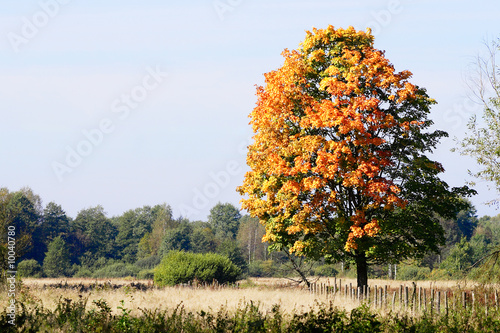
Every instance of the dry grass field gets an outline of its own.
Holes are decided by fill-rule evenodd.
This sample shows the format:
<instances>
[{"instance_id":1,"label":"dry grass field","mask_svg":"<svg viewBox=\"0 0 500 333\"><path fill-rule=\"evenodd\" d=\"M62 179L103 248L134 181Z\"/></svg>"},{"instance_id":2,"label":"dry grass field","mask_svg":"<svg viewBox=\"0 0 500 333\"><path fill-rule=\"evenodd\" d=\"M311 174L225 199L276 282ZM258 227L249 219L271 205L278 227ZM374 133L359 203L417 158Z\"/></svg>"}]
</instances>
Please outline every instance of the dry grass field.
<instances>
[{"instance_id":1,"label":"dry grass field","mask_svg":"<svg viewBox=\"0 0 500 333\"><path fill-rule=\"evenodd\" d=\"M302 287L292 286L290 280L273 278L254 278L241 282L242 288L210 288L168 287L159 289L151 288L144 290L139 290L130 287L131 283L139 283L152 286L152 281L144 280L118 279L69 279L23 279L24 292L19 296L27 300L32 300L32 307L36 304L44 307L53 310L61 298L76 301L80 299L87 299L87 308L92 308L94 300L105 300L114 313L118 313L123 301L124 307L131 310L131 315L140 315L142 309L168 309L172 310L180 304L187 310L197 312L201 310L216 312L223 306L230 311L235 310L239 306L252 302L259 305L259 309L264 312L270 311L273 306L278 304L284 313L301 313L317 307L318 303L329 301L325 295L313 295L306 289ZM445 289L452 289L458 286L456 281L425 281L417 283L418 287ZM368 280L371 286L376 285L380 287L387 285L389 289L397 289L400 285L411 286L411 281L375 280ZM349 311L360 305L355 301L342 297L334 297L334 305ZM47 287L54 284L87 286L96 285L99 287L87 290ZM314 281L333 286L334 278L322 278ZM353 279L341 279L342 286L351 284L355 286L357 282ZM5 307L7 300L5 295L0 295L0 307ZM121 286L120 288L102 287L107 286Z\"/></svg>"}]
</instances>

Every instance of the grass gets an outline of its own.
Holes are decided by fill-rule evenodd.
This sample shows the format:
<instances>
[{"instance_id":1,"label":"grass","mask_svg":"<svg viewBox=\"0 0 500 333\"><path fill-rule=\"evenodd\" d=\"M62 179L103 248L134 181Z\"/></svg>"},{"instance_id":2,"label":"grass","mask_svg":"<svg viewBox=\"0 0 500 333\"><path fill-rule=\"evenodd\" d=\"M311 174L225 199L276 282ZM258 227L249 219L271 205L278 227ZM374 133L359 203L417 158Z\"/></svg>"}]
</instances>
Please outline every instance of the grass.
<instances>
[{"instance_id":1,"label":"grass","mask_svg":"<svg viewBox=\"0 0 500 333\"><path fill-rule=\"evenodd\" d=\"M149 288L145 290L138 290L131 285L151 286L150 281L129 279L24 279L18 290L17 301L19 306L17 315L19 326L12 327L7 324L5 311L0 314L0 332L157 332L161 331L178 332L397 332L500 332L500 310L492 308L487 311L479 305L474 309L457 307L448 315L425 312L415 316L402 312L388 310L370 309L344 297L328 299L323 295L313 295L303 287L291 287L288 280L258 278L241 281L241 288ZM418 286L445 289L456 287L456 281L420 282ZM394 289L412 282L380 280L369 280L370 285L385 286ZM4 293L0 292L0 308L5 309L8 302ZM334 279L323 278L315 282L333 285ZM342 279L343 286L356 283L353 279ZM91 288L81 288L81 286L94 286ZM59 284L59 288L49 286Z\"/></svg>"},{"instance_id":2,"label":"grass","mask_svg":"<svg viewBox=\"0 0 500 333\"><path fill-rule=\"evenodd\" d=\"M50 310L55 310L61 298L75 301L83 298L88 299L87 307L91 306L94 301L104 299L115 314L119 312L118 308L124 300L126 308L131 309L131 315L139 315L142 309L152 310L157 309L162 310L173 309L181 303L186 310L195 312L204 311L216 311L223 306L230 311L235 311L240 305L251 301L259 305L259 309L266 312L271 311L274 305L279 305L284 312L304 312L316 306L316 297L307 290L300 288L278 288L259 279L254 282L255 287L240 288L204 289L169 287L158 289L150 289L142 291L127 287L132 281L114 279L23 279L23 285L29 290L30 298L34 300L31 305L38 304ZM109 281L116 285L123 285L120 289L104 288L98 288L94 290L83 292L73 289L61 289L43 286L57 284L82 285L103 284ZM335 306L343 307L349 311L356 306L340 299L335 302ZM7 299L0 299L0 307L6 307ZM147 280L133 282L149 283ZM278 285L278 281L273 281Z\"/></svg>"},{"instance_id":3,"label":"grass","mask_svg":"<svg viewBox=\"0 0 500 333\"><path fill-rule=\"evenodd\" d=\"M274 305L279 305L282 311L289 313L294 312L301 313L317 306L317 300L326 301L326 297L313 295L303 287L293 287L290 281L286 279L268 278L253 278L246 281L239 281L243 288L204 289L168 287L159 289L153 288L142 291L130 287L131 283L139 283L152 286L152 282L148 280L120 279L102 279L69 278L65 279L23 279L23 285L29 294L24 297L32 300L31 305L37 304L51 310L55 309L61 298L75 301L82 298L88 299L87 307L92 306L93 302L105 299L115 315L119 312L118 308L124 305L131 310L131 315L139 315L142 309L152 310L157 309L162 310L173 309L181 303L187 311L214 311L223 306L230 311L234 311L240 305L251 301L258 305L262 311L271 311ZM424 281L417 284L427 288L449 289L457 287L457 281ZM391 289L398 289L400 285L412 286L410 281L379 280L369 280L370 285L387 286ZM333 301L334 306L350 311L360 304L342 297L336 297ZM65 289L46 287L52 285L66 285L97 285L97 288L81 292L77 289ZM320 278L315 282L333 285L334 278ZM342 279L342 286L351 284L356 285L356 279ZM0 307L5 307L8 300L4 297L0 297ZM122 286L116 290L111 286Z\"/></svg>"}]
</instances>

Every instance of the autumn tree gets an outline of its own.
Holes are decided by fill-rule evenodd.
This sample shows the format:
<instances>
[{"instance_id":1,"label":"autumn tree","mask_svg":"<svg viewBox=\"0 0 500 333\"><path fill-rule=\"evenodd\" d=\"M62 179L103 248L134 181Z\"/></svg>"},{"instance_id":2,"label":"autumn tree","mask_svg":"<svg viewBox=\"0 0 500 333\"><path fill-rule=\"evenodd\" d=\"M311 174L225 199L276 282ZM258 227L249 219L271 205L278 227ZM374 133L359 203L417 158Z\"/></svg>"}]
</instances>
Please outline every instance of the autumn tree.
<instances>
[{"instance_id":1,"label":"autumn tree","mask_svg":"<svg viewBox=\"0 0 500 333\"><path fill-rule=\"evenodd\" d=\"M254 132L254 141L248 148L247 162L250 168L238 190L244 197L241 205L266 226L266 234L262 240L270 242L270 248L316 259L323 257L329 262L352 261L356 264L358 286L367 286L367 268L370 263L395 262L404 258L422 256L430 251L437 251L444 238L438 217L452 218L460 211L463 201L458 199L460 195L469 195L472 191L465 187L451 189L438 175L444 171L442 165L427 156L446 133L438 130L430 131L432 121L428 118L430 106L436 102L427 96L426 90L410 83L410 71L397 72L381 50L374 49L372 32L330 27L309 32L298 50L284 50L284 65L280 68L265 74L265 85L257 88L258 102L250 116Z\"/></svg>"}]
</instances>

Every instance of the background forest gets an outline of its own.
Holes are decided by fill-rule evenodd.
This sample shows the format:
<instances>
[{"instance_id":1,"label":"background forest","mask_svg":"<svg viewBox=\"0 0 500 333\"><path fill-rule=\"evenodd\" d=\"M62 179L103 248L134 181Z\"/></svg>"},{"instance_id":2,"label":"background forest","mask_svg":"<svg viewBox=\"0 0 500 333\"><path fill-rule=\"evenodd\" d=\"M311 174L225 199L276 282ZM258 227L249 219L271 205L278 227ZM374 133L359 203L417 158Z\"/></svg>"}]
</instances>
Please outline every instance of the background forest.
<instances>
[{"instance_id":1,"label":"background forest","mask_svg":"<svg viewBox=\"0 0 500 333\"><path fill-rule=\"evenodd\" d=\"M4 188L0 190L0 211L3 230L7 230L7 225L16 225L18 273L24 277L131 277L153 279L154 269L165 255L174 250L197 253L216 253L228 257L241 271L240 277L288 277L295 280L299 271L309 276L355 276L355 270L350 270L350 263L327 264L323 260L312 262L295 257L286 252L268 252L268 244L260 242L266 230L257 220L247 215L241 215L239 209L229 203L219 203L212 208L206 221L191 221L182 217L174 217L170 207L167 203L131 209L118 216L108 217L104 208L99 206L82 209L75 218L68 216L59 204L52 202L44 205L41 198L28 187L14 192ZM440 220L446 235L446 241L438 254L430 254L422 259L370 267L370 278L380 277L398 279L458 279L466 275L479 280L481 274L474 265L500 244L500 215L477 217L475 208L468 202L468 209L460 212L456 220ZM6 237L2 237L1 250L6 250Z\"/></svg>"}]
</instances>

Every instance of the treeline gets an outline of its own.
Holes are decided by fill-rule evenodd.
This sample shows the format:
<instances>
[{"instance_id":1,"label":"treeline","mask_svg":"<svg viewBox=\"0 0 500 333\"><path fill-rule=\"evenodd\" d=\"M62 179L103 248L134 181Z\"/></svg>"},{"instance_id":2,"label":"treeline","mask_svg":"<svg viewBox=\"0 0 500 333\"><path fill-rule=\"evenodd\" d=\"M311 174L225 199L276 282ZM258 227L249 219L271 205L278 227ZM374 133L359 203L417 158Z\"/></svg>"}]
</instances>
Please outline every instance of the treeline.
<instances>
[{"instance_id":1,"label":"treeline","mask_svg":"<svg viewBox=\"0 0 500 333\"><path fill-rule=\"evenodd\" d=\"M0 220L2 237L0 241L0 253L4 259L8 254L7 234L8 226L15 226L17 270L22 276L45 277L115 277L134 276L140 278L153 278L153 270L170 251L181 251L197 253L217 253L229 258L239 269L241 276L290 276L295 275L354 276L354 272L349 270L349 262L330 265L321 260L314 263L290 255L287 251L268 253L268 244L260 242L265 231L256 218L241 214L238 208L228 203L219 203L212 208L206 221L191 221L182 217L174 217L170 206L166 203L153 206L146 206L126 211L121 216L108 217L103 207L99 206L82 209L75 218L70 218L59 204L50 202L44 206L40 197L28 188L13 192L3 187L0 191ZM442 220L441 224L446 232L446 238L440 253L392 265L372 265L370 277L385 277L403 279L446 279L463 277L466 272L477 278L478 270L469 270L472 266L500 246L500 215L494 217L484 216L478 220L475 208L469 203L469 208L459 213L456 220ZM7 259L1 262L3 272L7 269Z\"/></svg>"},{"instance_id":2,"label":"treeline","mask_svg":"<svg viewBox=\"0 0 500 333\"><path fill-rule=\"evenodd\" d=\"M469 209L459 212L456 220L440 220L446 235L445 243L439 254L429 255L419 260L411 260L400 266L396 278L408 280L429 279L433 280L442 279L458 279L468 277L477 280L489 281L494 280L498 282L500 275L500 261L497 260L500 247L500 215L492 217L488 216L477 218L475 207L470 204Z\"/></svg>"},{"instance_id":3,"label":"treeline","mask_svg":"<svg viewBox=\"0 0 500 333\"><path fill-rule=\"evenodd\" d=\"M14 193L3 187L0 191L0 219L2 234L0 249L3 258L7 253L7 226L15 226L16 236L17 269L23 276L48 277L72 276L77 277L115 277L132 276L153 278L152 269L157 266L164 255L173 250L178 250L197 253L217 253L226 256L244 272L247 272L254 261L264 261L268 259L267 245L260 242L265 230L257 220L248 216L242 216L236 207L228 203L219 203L212 208L207 221L191 221L182 217L174 217L170 206L166 204L142 207L126 211L120 216L108 217L103 207L99 206L82 209L74 219L67 215L61 206L52 201L43 207L42 199L29 188L24 188ZM0 264L6 270L7 259Z\"/></svg>"}]
</instances>

